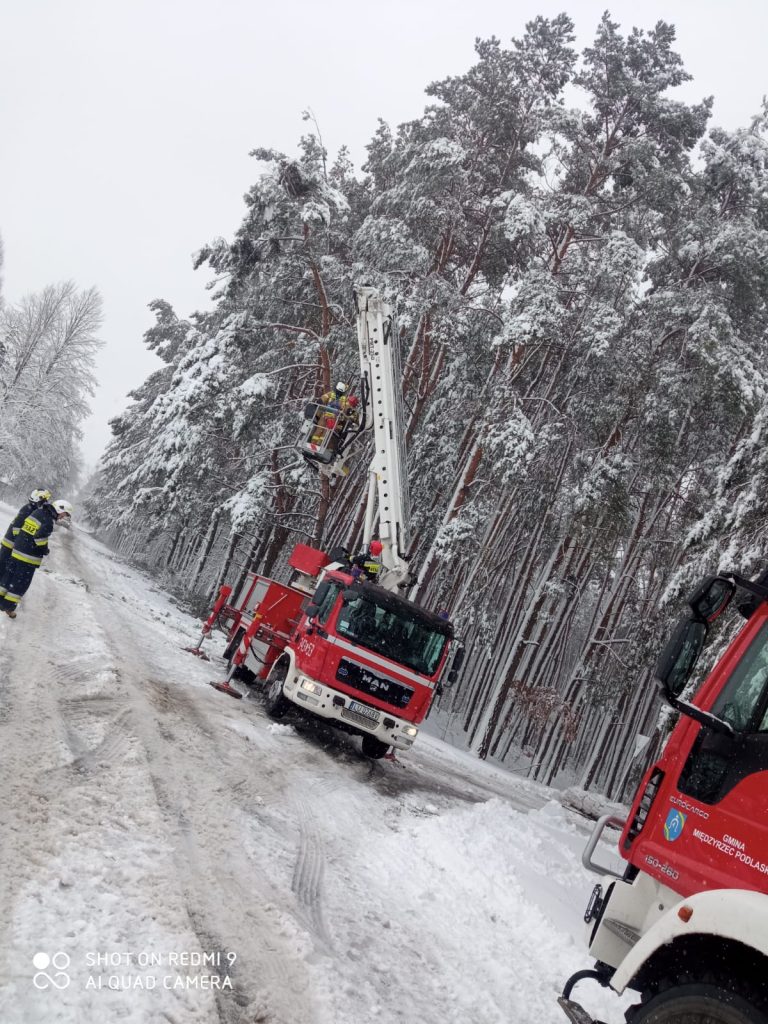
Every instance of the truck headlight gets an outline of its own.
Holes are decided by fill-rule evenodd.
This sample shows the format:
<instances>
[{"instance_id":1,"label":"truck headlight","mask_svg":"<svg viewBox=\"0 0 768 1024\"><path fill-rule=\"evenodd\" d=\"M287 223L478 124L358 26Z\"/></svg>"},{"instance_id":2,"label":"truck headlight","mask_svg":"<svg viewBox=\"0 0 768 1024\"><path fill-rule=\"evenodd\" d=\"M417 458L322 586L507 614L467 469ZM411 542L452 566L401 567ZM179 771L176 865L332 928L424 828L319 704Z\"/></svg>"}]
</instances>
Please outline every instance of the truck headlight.
<instances>
[{"instance_id":1,"label":"truck headlight","mask_svg":"<svg viewBox=\"0 0 768 1024\"><path fill-rule=\"evenodd\" d=\"M418 728L410 725L402 728L402 732L406 735L411 737L415 737L418 733Z\"/></svg>"},{"instance_id":2,"label":"truck headlight","mask_svg":"<svg viewBox=\"0 0 768 1024\"><path fill-rule=\"evenodd\" d=\"M322 695L322 687L318 684L305 679L301 684L301 689L302 689L317 695Z\"/></svg>"}]
</instances>

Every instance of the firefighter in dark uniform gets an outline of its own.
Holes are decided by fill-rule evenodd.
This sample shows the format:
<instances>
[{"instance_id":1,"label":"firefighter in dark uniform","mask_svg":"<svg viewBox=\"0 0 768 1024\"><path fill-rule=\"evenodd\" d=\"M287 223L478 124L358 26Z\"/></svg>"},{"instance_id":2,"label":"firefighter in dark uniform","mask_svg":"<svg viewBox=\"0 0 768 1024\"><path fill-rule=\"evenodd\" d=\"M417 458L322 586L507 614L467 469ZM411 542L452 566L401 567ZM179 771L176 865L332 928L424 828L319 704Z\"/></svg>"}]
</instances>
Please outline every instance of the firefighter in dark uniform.
<instances>
[{"instance_id":1,"label":"firefighter in dark uniform","mask_svg":"<svg viewBox=\"0 0 768 1024\"><path fill-rule=\"evenodd\" d=\"M367 550L360 553L351 560L352 567L362 571L366 578L377 583L380 577L382 567L381 558L383 550L383 544L378 540L372 540Z\"/></svg>"},{"instance_id":2,"label":"firefighter in dark uniform","mask_svg":"<svg viewBox=\"0 0 768 1024\"><path fill-rule=\"evenodd\" d=\"M0 580L0 609L10 617L15 618L19 602L30 586L35 572L42 562L42 558L48 553L48 541L55 522L71 515L71 505L62 499L52 503L44 502L40 507L35 509L24 519L15 538L14 546L4 572Z\"/></svg>"},{"instance_id":3,"label":"firefighter in dark uniform","mask_svg":"<svg viewBox=\"0 0 768 1024\"><path fill-rule=\"evenodd\" d=\"M4 574L19 531L25 519L43 504L51 499L51 491L44 489L37 489L32 492L29 500L18 512L8 527L4 537L0 542L0 580Z\"/></svg>"}]
</instances>

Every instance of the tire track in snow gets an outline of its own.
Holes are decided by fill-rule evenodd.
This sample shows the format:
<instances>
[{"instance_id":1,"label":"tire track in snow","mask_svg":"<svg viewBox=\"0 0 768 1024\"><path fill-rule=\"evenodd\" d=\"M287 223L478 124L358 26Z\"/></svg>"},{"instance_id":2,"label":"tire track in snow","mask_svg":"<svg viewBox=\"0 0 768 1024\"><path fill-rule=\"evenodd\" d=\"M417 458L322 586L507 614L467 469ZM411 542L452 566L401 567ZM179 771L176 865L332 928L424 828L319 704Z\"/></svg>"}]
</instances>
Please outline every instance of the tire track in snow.
<instances>
[{"instance_id":1,"label":"tire track in snow","mask_svg":"<svg viewBox=\"0 0 768 1024\"><path fill-rule=\"evenodd\" d=\"M174 841L174 857L190 923L204 952L235 951L243 959L241 935L250 931L268 930L273 923L258 913L253 891L242 882L253 873L234 852L241 844L226 802L226 788L200 784L212 767L197 735L198 709L190 702L178 697L173 702L173 738L169 743L150 714L136 707L133 723L145 755L154 797ZM259 1020L273 1024L312 1024L312 1007L297 1008L295 996L308 992L307 979L290 971L291 951L278 942L273 955L258 960L258 989L238 967L238 961L227 973L232 983L232 991L214 991L219 1024L250 1024ZM211 832L215 832L215 849L209 843Z\"/></svg>"},{"instance_id":2,"label":"tire track in snow","mask_svg":"<svg viewBox=\"0 0 768 1024\"><path fill-rule=\"evenodd\" d=\"M102 782L112 797L87 835L99 835L103 826L121 830L131 851L131 821L112 782L100 778L102 765L119 778L122 764L131 763L130 780L144 775L171 844L175 878L186 907L189 932L196 934L202 952L236 951L239 957L232 967L225 960L220 971L231 979L233 991L201 995L200 1007L214 1002L218 1024L314 1024L325 1019L316 1009L301 948L277 908L269 909L257 866L242 854L242 827L255 825L245 809L257 787L248 783L242 809L231 806L229 775L249 776L221 745L204 712L199 689L190 693L156 679L158 667L150 664L128 608L125 616L99 598L100 582L79 585L72 572L89 575L74 552L63 553L70 573L47 582L46 613L37 620L57 622L57 635L67 638L57 649L38 635L18 633L23 663L6 644L3 661L13 687L1 687L7 721L0 729L4 769L12 771L19 785L0 808L0 833L5 871L0 877L0 941L14 918L14 892L28 889L38 867L56 859L54 849L63 828L57 797L64 793L74 800L81 787L90 808ZM163 1009L158 1011L169 1024L190 1024L194 1016ZM66 594L62 582L77 585L77 600ZM31 977L19 979L17 966L13 984L31 986ZM0 1011L4 1024L22 1019ZM71 645L95 652L73 656ZM8 977L0 962L0 987ZM163 902L176 899L172 893L162 894ZM137 932L132 938L141 948L142 936ZM40 746L46 755L34 762ZM70 845L82 845L76 834ZM48 838L49 820L55 825Z\"/></svg>"},{"instance_id":3,"label":"tire track in snow","mask_svg":"<svg viewBox=\"0 0 768 1024\"><path fill-rule=\"evenodd\" d=\"M323 881L326 859L324 844L312 812L306 801L300 798L294 803L299 816L299 847L292 880L292 888L304 912L305 917L314 935L320 942L322 952L332 953L334 944L325 917L323 906Z\"/></svg>"},{"instance_id":4,"label":"tire track in snow","mask_svg":"<svg viewBox=\"0 0 768 1024\"><path fill-rule=\"evenodd\" d=\"M73 712L71 708L61 707L67 741L74 756L73 761L65 768L78 774L89 774L101 767L110 765L126 756L132 745L132 737L129 731L130 711L126 707L121 710L119 704L114 707L114 714L106 713L110 720L105 722L104 705L93 710L87 707ZM95 729L103 733L103 738L92 743Z\"/></svg>"},{"instance_id":5,"label":"tire track in snow","mask_svg":"<svg viewBox=\"0 0 768 1024\"><path fill-rule=\"evenodd\" d=\"M228 781L232 768L230 751L222 748L201 705L201 692L158 681L132 619L114 614L114 607L103 609L97 583L86 580L88 592L94 600L94 610L115 663L121 665L121 685L130 690L132 725L144 753L155 799L174 841L174 856L190 922L204 951L231 950L239 953L231 972L232 992L213 992L220 1024L314 1024L322 1019L315 1007L305 963L297 959L293 941L276 933L284 922L262 909L257 888L245 883L253 879L255 867L242 852L239 815L232 813ZM244 936L253 936L243 951ZM77 567L87 575L87 566Z\"/></svg>"},{"instance_id":6,"label":"tire track in snow","mask_svg":"<svg viewBox=\"0 0 768 1024\"><path fill-rule=\"evenodd\" d=\"M69 785L63 784L64 774L70 777L73 760L72 737L60 713L61 689L81 674L79 669L63 674L61 662L69 652L58 645L56 631L40 633L40 623L49 620L64 631L81 610L62 603L60 590L42 577L26 606L13 623L2 623L3 665L2 688L4 712L0 721L0 747L2 751L2 800L0 804L0 921L0 947L4 953L0 966L0 1016L4 1021L17 1020L21 1010L12 994L6 1009L2 1004L17 986L22 994L31 983L32 966L14 940L19 900L38 890L58 857L62 842L76 834L78 824L77 810L67 816L67 806L73 803ZM86 741L78 743L80 755L90 748ZM67 821L67 832L62 832L62 822Z\"/></svg>"}]
</instances>

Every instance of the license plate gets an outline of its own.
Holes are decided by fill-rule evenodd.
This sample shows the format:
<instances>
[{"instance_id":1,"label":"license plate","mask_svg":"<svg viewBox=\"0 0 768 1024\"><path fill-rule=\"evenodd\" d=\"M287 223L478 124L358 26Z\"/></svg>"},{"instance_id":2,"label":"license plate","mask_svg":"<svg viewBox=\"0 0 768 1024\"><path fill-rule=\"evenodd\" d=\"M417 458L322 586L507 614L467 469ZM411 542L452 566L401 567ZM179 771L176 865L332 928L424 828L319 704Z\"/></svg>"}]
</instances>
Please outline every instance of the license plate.
<instances>
[{"instance_id":1,"label":"license plate","mask_svg":"<svg viewBox=\"0 0 768 1024\"><path fill-rule=\"evenodd\" d=\"M367 706L356 701L350 701L348 706L350 710L354 711L359 714L372 720L378 722L380 716L379 712Z\"/></svg>"}]
</instances>

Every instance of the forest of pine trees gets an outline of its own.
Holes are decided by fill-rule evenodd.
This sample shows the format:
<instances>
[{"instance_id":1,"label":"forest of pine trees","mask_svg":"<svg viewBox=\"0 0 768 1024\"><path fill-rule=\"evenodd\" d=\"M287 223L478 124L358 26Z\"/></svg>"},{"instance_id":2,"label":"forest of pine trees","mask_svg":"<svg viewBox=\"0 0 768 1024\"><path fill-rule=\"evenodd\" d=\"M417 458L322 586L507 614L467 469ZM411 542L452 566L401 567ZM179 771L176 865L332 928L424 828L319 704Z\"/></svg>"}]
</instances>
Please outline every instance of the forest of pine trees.
<instances>
[{"instance_id":1,"label":"forest of pine trees","mask_svg":"<svg viewBox=\"0 0 768 1024\"><path fill-rule=\"evenodd\" d=\"M296 450L303 404L338 379L355 379L357 362L353 293L355 282L378 284L398 311L417 583L411 595L430 608L448 608L468 648L462 681L442 695L437 715L454 741L547 783L582 785L621 799L638 774L638 737L650 737L644 758L660 743L653 663L685 589L697 574L724 565L752 573L768 551L763 501L767 476L768 112L733 133L710 126L711 100L690 106L676 98L676 87L689 80L668 24L626 34L605 15L589 48L577 54L571 20L537 18L508 48L495 39L476 42L476 63L465 73L428 86L424 115L395 129L380 121L358 173L344 149L330 160L314 132L303 137L294 156L261 147L253 153L260 166L235 238L206 243L195 258L215 273L213 308L184 320L161 298L151 303L156 320L144 341L163 361L118 417L90 499L116 548L147 567L166 566L171 582L201 610L223 580L236 585L248 568L279 575L295 541L355 549L360 542L367 482L365 453L335 489L306 469Z\"/></svg>"}]
</instances>

